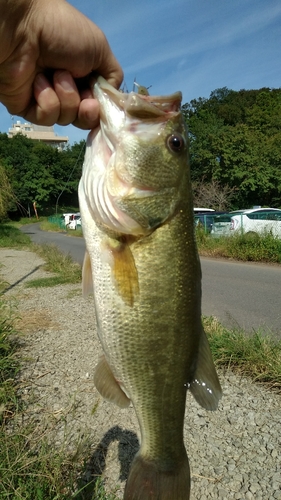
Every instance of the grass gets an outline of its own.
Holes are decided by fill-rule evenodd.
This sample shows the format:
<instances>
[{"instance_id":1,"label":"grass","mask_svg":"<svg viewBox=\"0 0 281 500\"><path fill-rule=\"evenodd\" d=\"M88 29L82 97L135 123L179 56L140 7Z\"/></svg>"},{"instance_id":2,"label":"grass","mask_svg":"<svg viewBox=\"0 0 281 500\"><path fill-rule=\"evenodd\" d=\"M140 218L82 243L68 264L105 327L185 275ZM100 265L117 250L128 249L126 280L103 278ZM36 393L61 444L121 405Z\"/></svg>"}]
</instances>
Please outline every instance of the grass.
<instances>
[{"instance_id":1,"label":"grass","mask_svg":"<svg viewBox=\"0 0 281 500\"><path fill-rule=\"evenodd\" d=\"M43 434L33 425L18 428L9 433L2 425L0 437L1 443L0 460L1 461L0 470L1 474L0 491L0 499L19 500L23 499L32 500L69 500L75 484L75 477L79 472L79 466L73 464L72 457L62 449L58 450L51 448Z\"/></svg>"},{"instance_id":2,"label":"grass","mask_svg":"<svg viewBox=\"0 0 281 500\"><path fill-rule=\"evenodd\" d=\"M29 237L13 225L11 224L0 224L0 248L8 247L11 248L26 248L31 247L32 244Z\"/></svg>"},{"instance_id":3,"label":"grass","mask_svg":"<svg viewBox=\"0 0 281 500\"><path fill-rule=\"evenodd\" d=\"M219 257L236 259L237 260L258 262L281 263L281 240L268 233L264 235L234 235L230 237L226 237L214 238L207 234L206 235L202 229L196 229L196 237L198 248L200 255L205 256Z\"/></svg>"},{"instance_id":4,"label":"grass","mask_svg":"<svg viewBox=\"0 0 281 500\"><path fill-rule=\"evenodd\" d=\"M83 237L82 227L78 227L76 230L68 229L67 227L63 226L59 218L57 218L53 217L52 220L43 220L40 224L40 229L45 231L60 232L66 232L68 235L76 237Z\"/></svg>"},{"instance_id":5,"label":"grass","mask_svg":"<svg viewBox=\"0 0 281 500\"><path fill-rule=\"evenodd\" d=\"M14 227L19 228L24 225L27 225L39 222L43 222L46 218L47 217L42 216L37 219L35 216L31 216L33 217L23 217L18 220L15 221L11 220L8 223L9 225Z\"/></svg>"},{"instance_id":6,"label":"grass","mask_svg":"<svg viewBox=\"0 0 281 500\"><path fill-rule=\"evenodd\" d=\"M45 231L62 232L66 232L66 228L57 224L46 219L40 223L40 229Z\"/></svg>"},{"instance_id":7,"label":"grass","mask_svg":"<svg viewBox=\"0 0 281 500\"><path fill-rule=\"evenodd\" d=\"M46 219L42 221L40 225L40 229L42 229L42 231L49 231L62 232L66 233L70 236L77 236L82 239L83 235L82 229L83 228L79 227L75 229L70 229L63 224L60 218L54 217L49 217L49 219Z\"/></svg>"},{"instance_id":8,"label":"grass","mask_svg":"<svg viewBox=\"0 0 281 500\"><path fill-rule=\"evenodd\" d=\"M246 335L244 331L239 329L228 329L219 323L217 319L209 317L204 319L204 325L209 341L214 360L217 367L227 367L238 373L251 377L255 382L259 382L265 384L269 387L276 390L281 394L281 340L273 340L272 336L266 335L261 331L257 331L252 335Z\"/></svg>"},{"instance_id":9,"label":"grass","mask_svg":"<svg viewBox=\"0 0 281 500\"><path fill-rule=\"evenodd\" d=\"M70 255L67 255L62 252L54 245L43 244L45 245L34 245L33 249L45 262L44 269L56 275L47 277L31 280L25 285L28 287L49 287L61 284L74 283L81 283L81 266L73 261Z\"/></svg>"},{"instance_id":10,"label":"grass","mask_svg":"<svg viewBox=\"0 0 281 500\"><path fill-rule=\"evenodd\" d=\"M15 341L12 341L12 335L14 332L14 324L16 316L10 304L0 300L0 425L8 416L13 414L13 409L15 405L15 393L13 385L10 383L15 377L19 367L19 364L14 355L16 351L16 345Z\"/></svg>"}]
</instances>

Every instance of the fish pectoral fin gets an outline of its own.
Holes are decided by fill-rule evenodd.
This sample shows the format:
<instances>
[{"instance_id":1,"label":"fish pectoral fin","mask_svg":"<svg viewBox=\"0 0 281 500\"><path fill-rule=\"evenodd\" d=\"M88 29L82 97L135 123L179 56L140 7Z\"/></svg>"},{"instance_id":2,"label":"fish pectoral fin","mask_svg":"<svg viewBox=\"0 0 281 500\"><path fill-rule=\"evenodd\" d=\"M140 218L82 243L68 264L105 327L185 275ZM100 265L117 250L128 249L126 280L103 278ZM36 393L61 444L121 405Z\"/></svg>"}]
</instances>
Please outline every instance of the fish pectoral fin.
<instances>
[{"instance_id":1,"label":"fish pectoral fin","mask_svg":"<svg viewBox=\"0 0 281 500\"><path fill-rule=\"evenodd\" d=\"M117 240L107 240L103 245L105 245L111 256L110 263L112 271L112 277L118 293L126 304L132 307L139 292L138 274L133 255L130 248L129 244L121 242Z\"/></svg>"},{"instance_id":2,"label":"fish pectoral fin","mask_svg":"<svg viewBox=\"0 0 281 500\"><path fill-rule=\"evenodd\" d=\"M97 389L103 398L110 402L114 403L121 408L125 408L129 406L130 400L120 386L120 385L115 378L104 356L102 356L96 368L94 376L94 382Z\"/></svg>"},{"instance_id":3,"label":"fish pectoral fin","mask_svg":"<svg viewBox=\"0 0 281 500\"><path fill-rule=\"evenodd\" d=\"M84 297L88 296L89 294L93 292L93 282L91 264L90 257L88 251L86 250L83 263L82 270L82 293Z\"/></svg>"},{"instance_id":4,"label":"fish pectoral fin","mask_svg":"<svg viewBox=\"0 0 281 500\"><path fill-rule=\"evenodd\" d=\"M202 333L199 348L197 364L194 377L190 385L190 390L197 402L203 407L208 410L216 410L218 406L218 403L222 395L222 392L220 384L216 371L212 356L207 337L203 329Z\"/></svg>"}]
</instances>

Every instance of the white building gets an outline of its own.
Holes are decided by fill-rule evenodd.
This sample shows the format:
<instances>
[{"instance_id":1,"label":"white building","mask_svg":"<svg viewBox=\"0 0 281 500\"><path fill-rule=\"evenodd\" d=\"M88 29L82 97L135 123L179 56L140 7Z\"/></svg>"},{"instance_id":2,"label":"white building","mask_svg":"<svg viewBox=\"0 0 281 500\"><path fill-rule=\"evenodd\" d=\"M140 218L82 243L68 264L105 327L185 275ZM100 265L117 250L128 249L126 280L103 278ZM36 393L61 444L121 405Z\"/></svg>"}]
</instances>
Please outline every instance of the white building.
<instances>
[{"instance_id":1,"label":"white building","mask_svg":"<svg viewBox=\"0 0 281 500\"><path fill-rule=\"evenodd\" d=\"M13 123L12 128L9 128L8 137L11 138L17 134L20 133L24 135L29 138L43 142L57 148L57 149L62 150L68 142L68 136L59 136L55 134L53 127L41 126L29 123L23 123L19 120L17 120L16 123Z\"/></svg>"}]
</instances>

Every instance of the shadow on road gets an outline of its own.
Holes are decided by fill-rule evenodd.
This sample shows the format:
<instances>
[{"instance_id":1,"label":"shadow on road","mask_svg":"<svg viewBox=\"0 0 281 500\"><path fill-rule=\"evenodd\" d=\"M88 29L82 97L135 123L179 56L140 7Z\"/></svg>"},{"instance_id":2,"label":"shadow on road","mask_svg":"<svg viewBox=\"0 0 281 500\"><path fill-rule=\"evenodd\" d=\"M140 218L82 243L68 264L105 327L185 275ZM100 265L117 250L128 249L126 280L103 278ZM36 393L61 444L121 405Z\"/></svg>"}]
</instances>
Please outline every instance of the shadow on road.
<instances>
[{"instance_id":1,"label":"shadow on road","mask_svg":"<svg viewBox=\"0 0 281 500\"><path fill-rule=\"evenodd\" d=\"M25 280L28 277L34 273L39 269L43 266L42 265L38 265L31 271L27 274L22 277L14 283L10 285L2 291L1 290L0 295L3 295Z\"/></svg>"},{"instance_id":2,"label":"shadow on road","mask_svg":"<svg viewBox=\"0 0 281 500\"><path fill-rule=\"evenodd\" d=\"M118 448L118 457L120 464L120 471L119 480L124 482L127 478L131 464L134 457L139 448L139 442L135 433L127 430L122 430L118 425L110 429L103 437L87 464L85 465L84 470L78 481L78 492L73 497L78 500L93 500L97 481L103 473L105 468L106 458L110 444L115 441L119 441Z\"/></svg>"}]
</instances>

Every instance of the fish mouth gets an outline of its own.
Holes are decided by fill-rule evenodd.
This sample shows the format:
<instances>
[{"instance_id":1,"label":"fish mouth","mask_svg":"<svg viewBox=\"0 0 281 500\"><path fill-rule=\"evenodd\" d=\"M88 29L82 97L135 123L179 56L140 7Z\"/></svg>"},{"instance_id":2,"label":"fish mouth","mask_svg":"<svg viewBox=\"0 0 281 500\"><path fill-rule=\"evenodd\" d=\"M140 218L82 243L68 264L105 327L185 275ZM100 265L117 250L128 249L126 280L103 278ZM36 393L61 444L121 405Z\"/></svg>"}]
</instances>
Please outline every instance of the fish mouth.
<instances>
[{"instance_id":1,"label":"fish mouth","mask_svg":"<svg viewBox=\"0 0 281 500\"><path fill-rule=\"evenodd\" d=\"M135 92L125 93L117 90L109 84L103 77L99 76L94 87L94 93L100 102L101 92L103 93L107 101L110 99L119 110L122 111L130 116L144 120L154 119L158 117L165 120L165 115L167 120L169 119L169 113L179 112L182 99L182 93L179 91L170 95L162 96L152 96L139 94Z\"/></svg>"}]
</instances>

